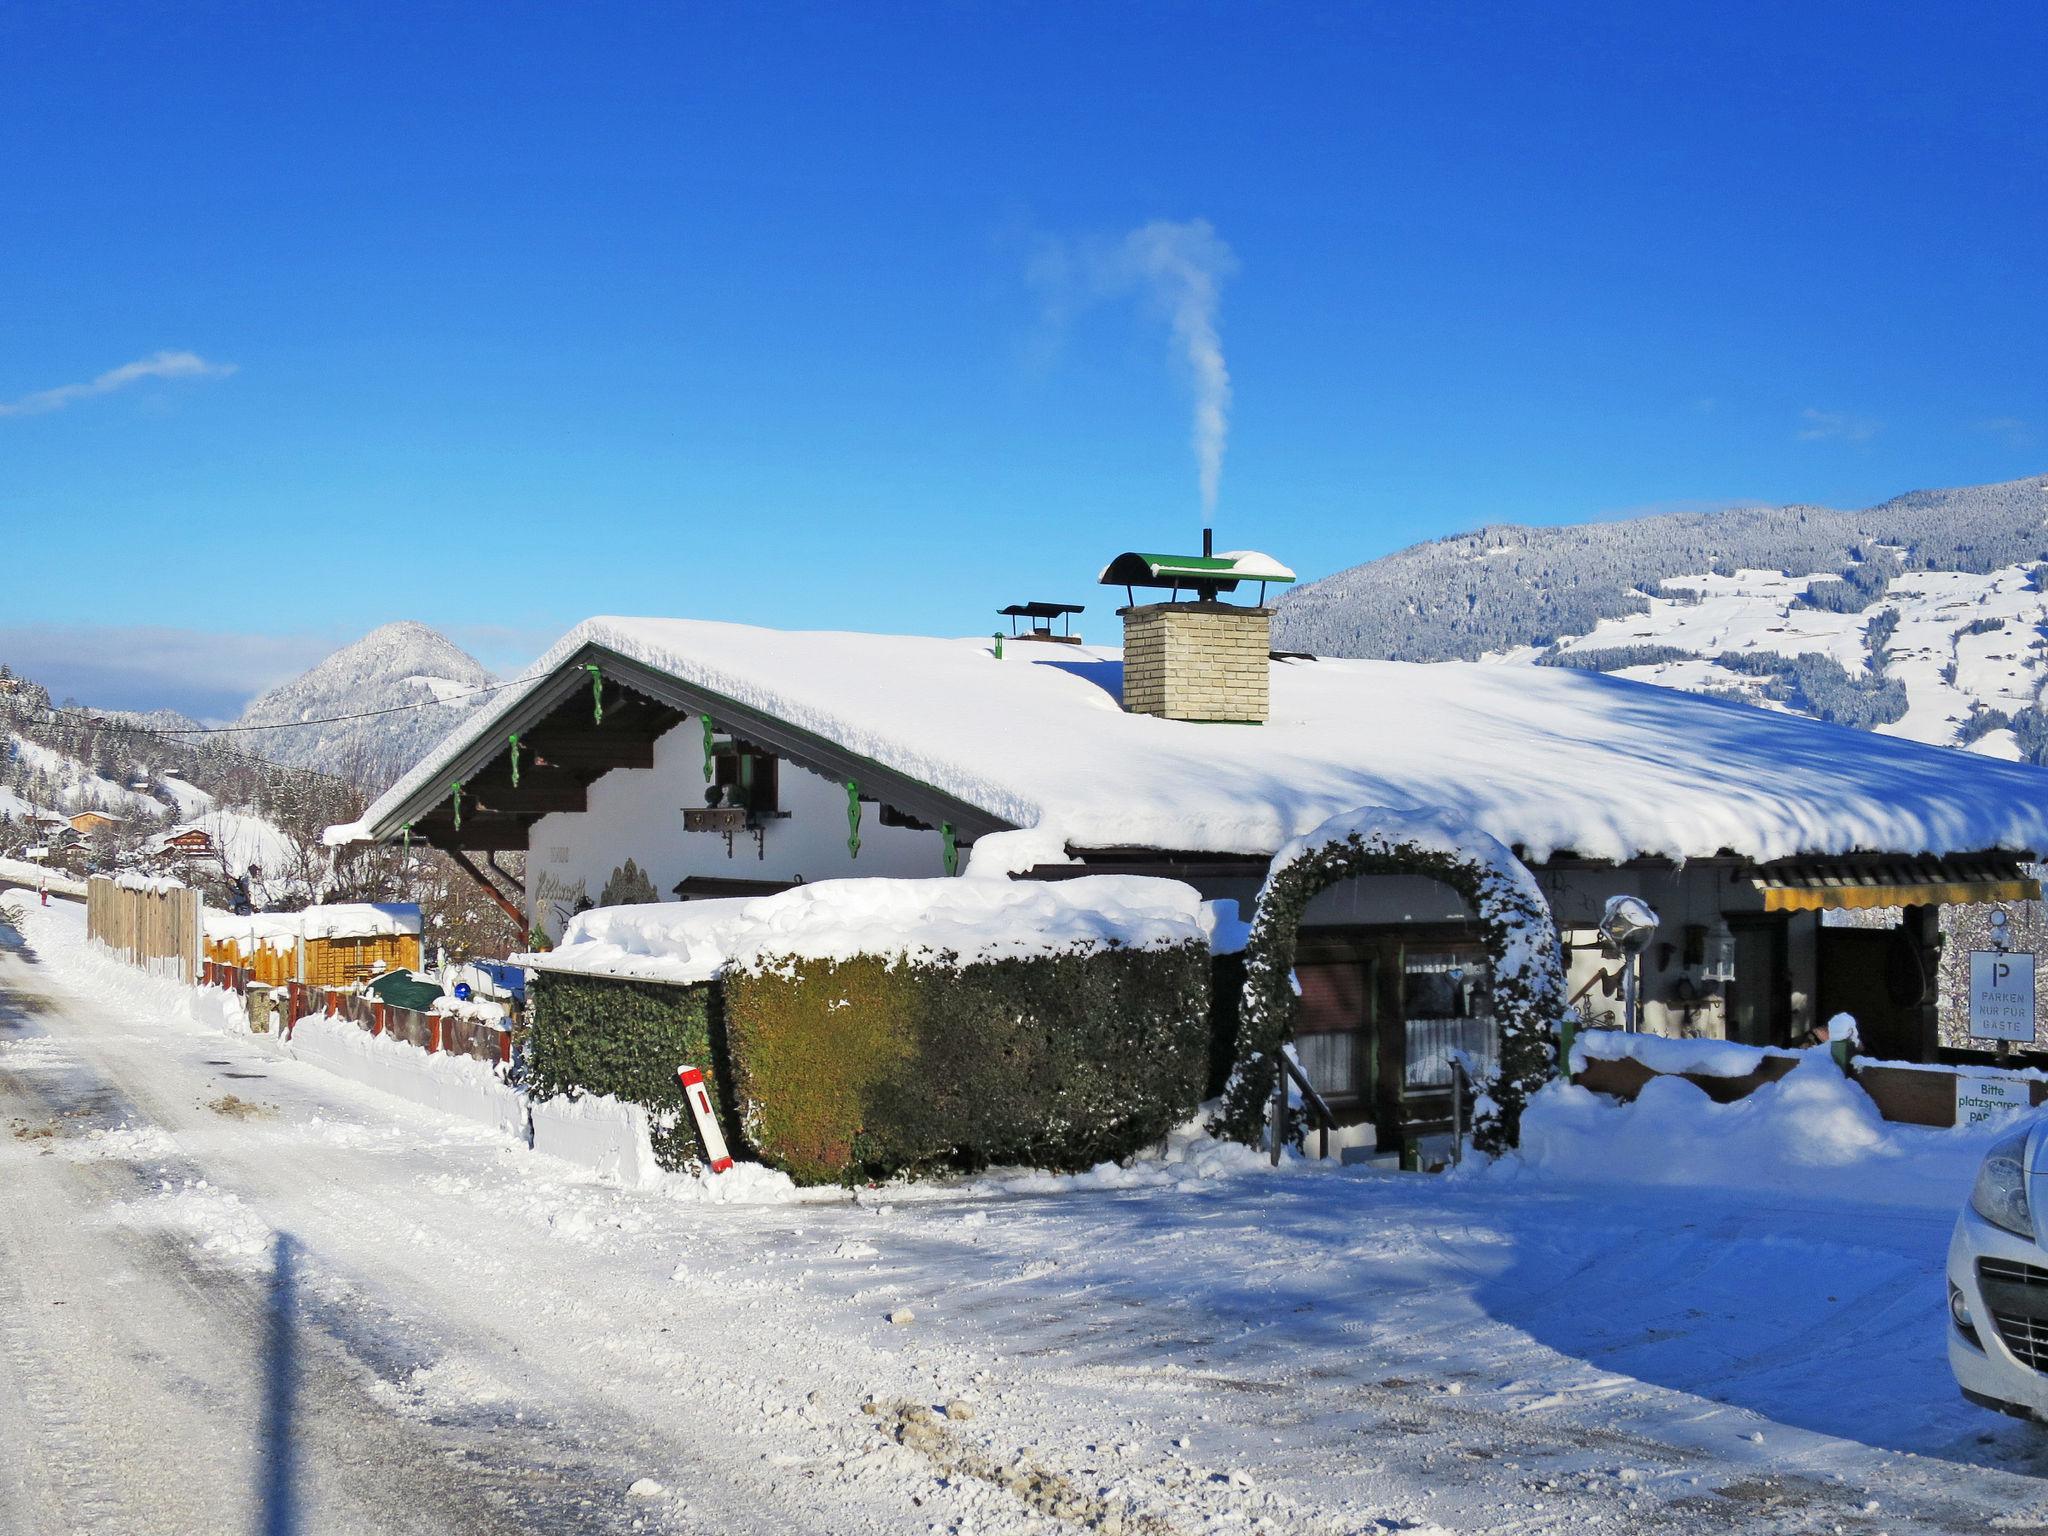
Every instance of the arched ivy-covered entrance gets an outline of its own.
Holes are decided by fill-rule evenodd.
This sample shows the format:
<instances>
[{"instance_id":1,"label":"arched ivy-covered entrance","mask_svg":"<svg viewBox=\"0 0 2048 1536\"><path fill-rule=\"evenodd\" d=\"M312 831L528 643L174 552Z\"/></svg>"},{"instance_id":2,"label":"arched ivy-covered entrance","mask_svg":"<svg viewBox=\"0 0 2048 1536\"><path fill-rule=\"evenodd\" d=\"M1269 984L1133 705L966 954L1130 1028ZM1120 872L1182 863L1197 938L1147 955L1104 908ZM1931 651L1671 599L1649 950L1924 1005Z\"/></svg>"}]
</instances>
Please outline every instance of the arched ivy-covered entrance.
<instances>
[{"instance_id":1,"label":"arched ivy-covered entrance","mask_svg":"<svg viewBox=\"0 0 2048 1536\"><path fill-rule=\"evenodd\" d=\"M1246 973L1234 1070L1215 1130L1246 1143L1258 1141L1275 1087L1278 1053L1294 1032L1299 1007L1292 985L1302 916L1315 895L1345 880L1370 875L1421 875L1451 888L1471 908L1492 969L1493 1004L1499 1030L1499 1073L1483 1091L1474 1115L1474 1145L1494 1153L1516 1145L1523 1106L1554 1070L1556 1029L1566 1006L1560 949L1550 908L1530 871L1499 840L1444 813L1369 808L1341 814L1277 854L1258 899L1246 952Z\"/></svg>"}]
</instances>

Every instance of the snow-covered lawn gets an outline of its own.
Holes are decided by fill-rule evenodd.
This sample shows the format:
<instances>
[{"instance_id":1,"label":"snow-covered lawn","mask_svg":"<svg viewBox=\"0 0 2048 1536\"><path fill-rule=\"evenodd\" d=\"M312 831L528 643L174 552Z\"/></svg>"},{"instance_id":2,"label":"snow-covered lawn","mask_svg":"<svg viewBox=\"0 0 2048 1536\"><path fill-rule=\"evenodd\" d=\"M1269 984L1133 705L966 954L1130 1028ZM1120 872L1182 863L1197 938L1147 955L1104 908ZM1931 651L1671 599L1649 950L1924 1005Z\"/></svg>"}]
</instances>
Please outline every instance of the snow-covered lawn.
<instances>
[{"instance_id":1,"label":"snow-covered lawn","mask_svg":"<svg viewBox=\"0 0 2048 1536\"><path fill-rule=\"evenodd\" d=\"M85 952L74 905L21 913L29 952L0 952L0 1307L0 1529L255 1529L283 1495L267 1471L289 1443L297 1530L1055 1531L2048 1530L2048 1442L1959 1400L1942 1361L1942 1254L1971 1150L1928 1142L1930 1173L1904 1203L1859 1199L1850 1163L1751 1190L1709 1183L1719 1148L1694 1114L1681 1144L1696 1181L1657 1187L1597 1158L1599 1105L1555 1105L1551 1156L1444 1179L1293 1166L1275 1174L1243 1152L1192 1141L1165 1158L1070 1179L1030 1173L801 1199L774 1179L754 1179L740 1203L711 1203L693 1181L622 1190L527 1150L509 1137L351 1084L226 1026L222 1008ZM1733 1121L1724 1135L1729 1174L1755 1173ZM279 1340L298 1362L280 1408Z\"/></svg>"}]
</instances>

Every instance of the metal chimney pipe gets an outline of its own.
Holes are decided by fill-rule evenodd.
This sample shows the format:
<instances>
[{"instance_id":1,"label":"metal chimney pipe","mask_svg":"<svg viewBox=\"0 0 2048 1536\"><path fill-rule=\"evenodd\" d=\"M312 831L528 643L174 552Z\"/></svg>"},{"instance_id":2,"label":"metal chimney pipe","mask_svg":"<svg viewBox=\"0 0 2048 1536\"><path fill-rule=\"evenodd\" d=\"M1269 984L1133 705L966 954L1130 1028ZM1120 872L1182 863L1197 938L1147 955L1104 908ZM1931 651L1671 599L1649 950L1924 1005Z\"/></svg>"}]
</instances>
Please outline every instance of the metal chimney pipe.
<instances>
[{"instance_id":1,"label":"metal chimney pipe","mask_svg":"<svg viewBox=\"0 0 2048 1536\"><path fill-rule=\"evenodd\" d=\"M1203 542L1202 553L1205 558L1213 556L1213 530L1206 526L1203 530Z\"/></svg>"}]
</instances>

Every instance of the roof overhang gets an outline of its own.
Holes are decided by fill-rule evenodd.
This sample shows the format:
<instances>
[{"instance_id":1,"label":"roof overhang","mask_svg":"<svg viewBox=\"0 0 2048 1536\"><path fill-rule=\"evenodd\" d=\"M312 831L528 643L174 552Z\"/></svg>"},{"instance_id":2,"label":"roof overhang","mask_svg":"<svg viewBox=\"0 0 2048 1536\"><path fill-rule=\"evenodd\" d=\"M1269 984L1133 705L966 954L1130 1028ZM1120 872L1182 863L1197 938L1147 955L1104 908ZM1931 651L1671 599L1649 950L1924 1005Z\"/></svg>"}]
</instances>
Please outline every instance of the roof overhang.
<instances>
[{"instance_id":1,"label":"roof overhang","mask_svg":"<svg viewBox=\"0 0 2048 1536\"><path fill-rule=\"evenodd\" d=\"M374 840L387 843L409 836L440 848L481 852L524 850L532 824L546 814L586 810L589 785L616 768L652 768L654 742L689 716L710 716L719 732L766 750L831 780L857 782L862 798L881 801L933 826L949 822L962 842L1013 828L1011 823L806 729L592 642L565 657L551 673L493 716L435 777L386 810L367 830ZM513 737L519 741L519 773L513 767Z\"/></svg>"}]
</instances>

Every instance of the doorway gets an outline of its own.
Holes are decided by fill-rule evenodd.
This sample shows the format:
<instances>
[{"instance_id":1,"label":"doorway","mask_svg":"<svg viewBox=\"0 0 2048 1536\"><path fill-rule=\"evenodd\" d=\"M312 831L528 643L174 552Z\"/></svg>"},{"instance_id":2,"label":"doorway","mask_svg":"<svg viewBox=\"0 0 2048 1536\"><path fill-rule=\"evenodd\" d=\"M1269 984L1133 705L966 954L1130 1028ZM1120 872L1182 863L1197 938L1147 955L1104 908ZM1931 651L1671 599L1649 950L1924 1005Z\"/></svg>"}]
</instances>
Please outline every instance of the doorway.
<instances>
[{"instance_id":1,"label":"doorway","mask_svg":"<svg viewBox=\"0 0 2048 1536\"><path fill-rule=\"evenodd\" d=\"M1303 930L1294 971L1301 991L1293 1048L1308 1078L1342 1125L1371 1126L1376 1151L1396 1152L1451 1125L1452 1051L1464 1051L1476 1072L1491 1074L1498 1064L1498 1028L1493 1009L1491 968L1482 942L1463 925L1405 925L1388 927Z\"/></svg>"}]
</instances>

